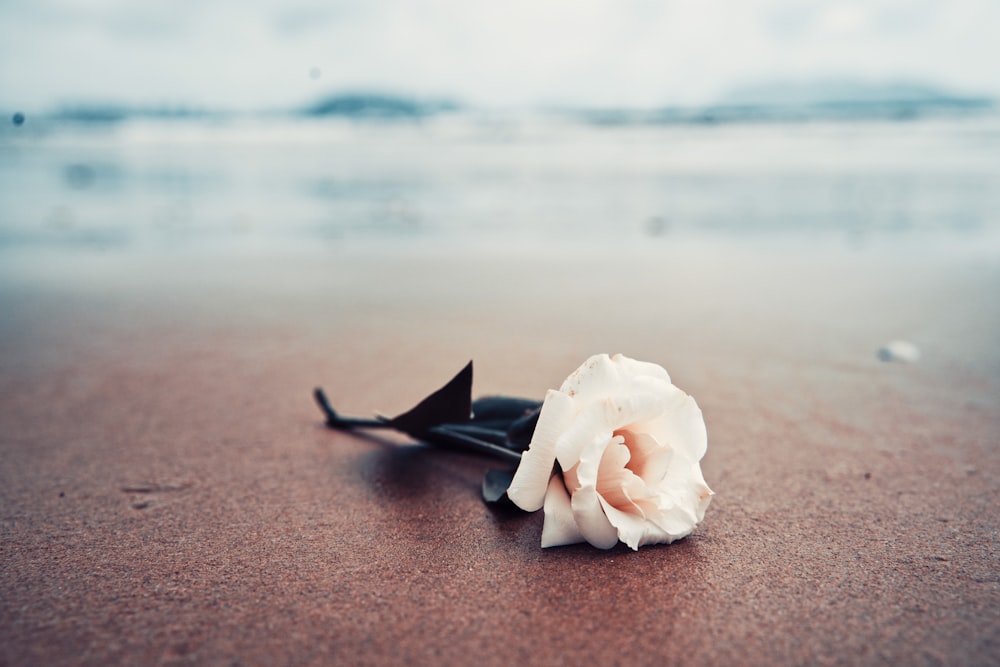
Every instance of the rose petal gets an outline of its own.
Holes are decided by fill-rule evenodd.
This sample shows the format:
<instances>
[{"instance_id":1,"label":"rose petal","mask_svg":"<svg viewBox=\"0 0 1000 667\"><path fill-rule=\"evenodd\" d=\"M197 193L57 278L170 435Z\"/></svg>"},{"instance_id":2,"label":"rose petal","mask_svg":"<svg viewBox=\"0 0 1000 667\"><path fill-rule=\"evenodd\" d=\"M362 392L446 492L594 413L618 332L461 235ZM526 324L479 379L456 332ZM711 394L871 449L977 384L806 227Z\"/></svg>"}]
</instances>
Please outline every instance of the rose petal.
<instances>
[{"instance_id":1,"label":"rose petal","mask_svg":"<svg viewBox=\"0 0 1000 667\"><path fill-rule=\"evenodd\" d=\"M568 469L562 468L567 471L567 477L572 477L575 483L566 485L571 493L576 493L580 488L589 487L596 489L599 473L601 460L607 447L613 442L612 435L608 434L607 438L593 437L582 450L576 465Z\"/></svg>"},{"instance_id":2,"label":"rose petal","mask_svg":"<svg viewBox=\"0 0 1000 667\"><path fill-rule=\"evenodd\" d=\"M609 444L602 455L598 470L596 486L598 493L605 502L622 511L640 516L644 516L644 510L638 501L655 498L648 490L643 480L627 467L630 455L629 450L622 442L622 436L616 436L613 442Z\"/></svg>"},{"instance_id":3,"label":"rose petal","mask_svg":"<svg viewBox=\"0 0 1000 667\"><path fill-rule=\"evenodd\" d=\"M615 431L615 435L621 435L630 453L630 457L627 467L637 475L648 485L658 487L669 468L673 455L672 450L658 442L653 436L644 432L638 432L628 427Z\"/></svg>"},{"instance_id":4,"label":"rose petal","mask_svg":"<svg viewBox=\"0 0 1000 667\"><path fill-rule=\"evenodd\" d=\"M710 503L714 493L704 480L700 466L697 462L693 467L691 475L692 481L689 490L692 495L692 499L695 504L695 516L699 522L703 520L705 512Z\"/></svg>"},{"instance_id":5,"label":"rose petal","mask_svg":"<svg viewBox=\"0 0 1000 667\"><path fill-rule=\"evenodd\" d=\"M603 401L592 405L576 415L571 424L559 438L555 448L555 454L558 461L563 470L568 470L579 462L582 451L596 442L602 446L611 439L613 428L609 420L610 415L614 408L609 408L609 401Z\"/></svg>"},{"instance_id":6,"label":"rose petal","mask_svg":"<svg viewBox=\"0 0 1000 667\"><path fill-rule=\"evenodd\" d=\"M646 422L654 419L669 409L670 390L672 385L653 380L633 383L607 399L608 421L615 429L639 422Z\"/></svg>"},{"instance_id":7,"label":"rose petal","mask_svg":"<svg viewBox=\"0 0 1000 667\"><path fill-rule=\"evenodd\" d=\"M665 408L663 414L651 420L633 424L633 430L646 432L655 437L658 442L673 450L684 452L690 460L700 461L707 449L707 433L703 415L695 400L677 387L671 386L666 395Z\"/></svg>"},{"instance_id":8,"label":"rose petal","mask_svg":"<svg viewBox=\"0 0 1000 667\"><path fill-rule=\"evenodd\" d=\"M678 502L673 494L666 492L661 494L655 508L647 512L647 518L661 529L673 539L678 539L691 533L699 521L695 506L689 501L682 499Z\"/></svg>"},{"instance_id":9,"label":"rose petal","mask_svg":"<svg viewBox=\"0 0 1000 667\"><path fill-rule=\"evenodd\" d=\"M673 538L657 526L636 515L621 511L602 500L603 508L611 524L616 528L619 539L635 551L644 544L663 543L669 543Z\"/></svg>"},{"instance_id":10,"label":"rose petal","mask_svg":"<svg viewBox=\"0 0 1000 667\"><path fill-rule=\"evenodd\" d=\"M574 412L573 401L567 395L550 389L547 394L528 450L524 452L507 493L508 497L519 507L527 511L535 511L542 507L555 461L556 444L560 436L572 423Z\"/></svg>"},{"instance_id":11,"label":"rose petal","mask_svg":"<svg viewBox=\"0 0 1000 667\"><path fill-rule=\"evenodd\" d=\"M661 485L660 501L659 505L662 512L672 511L671 516L680 516L674 510L681 512L687 521L693 524L702 520L713 493L704 480L700 465L687 459L681 452L677 452L676 457ZM675 533L675 528L663 525L666 530Z\"/></svg>"},{"instance_id":12,"label":"rose petal","mask_svg":"<svg viewBox=\"0 0 1000 667\"><path fill-rule=\"evenodd\" d=\"M690 534L693 530L697 523L690 514L677 504L667 509L662 509L657 512L649 514L650 522L658 527L667 537L667 542L682 538Z\"/></svg>"},{"instance_id":13,"label":"rose petal","mask_svg":"<svg viewBox=\"0 0 1000 667\"><path fill-rule=\"evenodd\" d=\"M595 547L602 549L611 549L618 541L618 531L611 523L605 513L598 492L592 487L584 487L574 493L571 499L571 504L576 525L586 541Z\"/></svg>"},{"instance_id":14,"label":"rose petal","mask_svg":"<svg viewBox=\"0 0 1000 667\"><path fill-rule=\"evenodd\" d=\"M602 445L610 440L615 429L637 422L648 422L666 410L667 404L662 393L644 392L629 395L611 396L594 403L579 412L572 424L560 438L556 446L556 456L563 470L571 468L579 461L583 450L595 441L600 441Z\"/></svg>"},{"instance_id":15,"label":"rose petal","mask_svg":"<svg viewBox=\"0 0 1000 667\"><path fill-rule=\"evenodd\" d=\"M660 488L669 490L673 498L681 503L689 499L692 506L696 504L705 484L701 469L700 464L687 458L683 452L675 452L675 460L669 468Z\"/></svg>"},{"instance_id":16,"label":"rose petal","mask_svg":"<svg viewBox=\"0 0 1000 667\"><path fill-rule=\"evenodd\" d=\"M664 380L668 383L672 382L668 373L662 366L654 363L636 360L621 354L615 354L611 359L612 362L618 365L622 374L630 376L648 376Z\"/></svg>"},{"instance_id":17,"label":"rose petal","mask_svg":"<svg viewBox=\"0 0 1000 667\"><path fill-rule=\"evenodd\" d=\"M605 396L604 389L615 384L619 375L607 354L599 354L589 358L569 376L560 387L560 391L585 403L589 403Z\"/></svg>"},{"instance_id":18,"label":"rose petal","mask_svg":"<svg viewBox=\"0 0 1000 667\"><path fill-rule=\"evenodd\" d=\"M631 386L635 383L655 381L666 385L670 385L670 379L665 369L655 364L637 361L619 354L612 358L605 354L592 356L567 378L561 387L561 391L577 400L581 409L610 395L625 395L643 391L642 387Z\"/></svg>"},{"instance_id":19,"label":"rose petal","mask_svg":"<svg viewBox=\"0 0 1000 667\"><path fill-rule=\"evenodd\" d=\"M576 524L569 495L559 474L551 476L545 496L544 507L544 520L541 541L542 548L574 544L586 541Z\"/></svg>"},{"instance_id":20,"label":"rose petal","mask_svg":"<svg viewBox=\"0 0 1000 667\"><path fill-rule=\"evenodd\" d=\"M610 548L618 541L618 532L605 515L597 489L601 461L611 438L602 442L600 439L595 439L584 449L577 466L570 471L570 476L574 476L576 488L572 489L571 502L577 526L588 542L596 547L605 549Z\"/></svg>"}]
</instances>

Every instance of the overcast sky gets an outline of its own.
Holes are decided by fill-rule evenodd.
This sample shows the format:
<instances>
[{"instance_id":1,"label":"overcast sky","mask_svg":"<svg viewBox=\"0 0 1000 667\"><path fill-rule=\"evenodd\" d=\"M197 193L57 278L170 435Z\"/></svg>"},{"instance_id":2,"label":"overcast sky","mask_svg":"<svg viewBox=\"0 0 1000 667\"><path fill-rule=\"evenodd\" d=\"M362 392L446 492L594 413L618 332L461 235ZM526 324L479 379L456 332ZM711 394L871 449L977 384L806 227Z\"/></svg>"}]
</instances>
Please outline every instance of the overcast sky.
<instances>
[{"instance_id":1,"label":"overcast sky","mask_svg":"<svg viewBox=\"0 0 1000 667\"><path fill-rule=\"evenodd\" d=\"M843 77L920 80L967 92L1000 95L1000 0L829 1L745 0L511 0L484 2L467 0L0 0L0 107L36 110L67 103L165 104L246 109L296 106L341 89L373 89L453 98L473 104L508 106L561 104L651 106L709 102L736 86L757 82Z\"/></svg>"}]
</instances>

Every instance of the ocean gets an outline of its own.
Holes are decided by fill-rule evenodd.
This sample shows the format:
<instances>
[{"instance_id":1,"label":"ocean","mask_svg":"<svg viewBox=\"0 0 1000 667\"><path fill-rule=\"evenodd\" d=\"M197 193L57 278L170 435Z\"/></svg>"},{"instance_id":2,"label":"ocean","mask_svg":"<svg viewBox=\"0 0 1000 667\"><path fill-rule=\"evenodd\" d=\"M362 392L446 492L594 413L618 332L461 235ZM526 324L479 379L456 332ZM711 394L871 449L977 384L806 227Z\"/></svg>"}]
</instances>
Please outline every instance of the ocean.
<instances>
[{"instance_id":1,"label":"ocean","mask_svg":"<svg viewBox=\"0 0 1000 667\"><path fill-rule=\"evenodd\" d=\"M475 112L396 120L254 116L116 119L101 123L28 117L23 124L3 123L0 139L0 251L17 254L45 248L111 251L210 249L216 251L286 247L501 248L546 248L565 243L668 243L673 239L795 239L852 246L874 241L959 239L995 244L1000 236L1000 114L897 120L823 120L783 122L596 123L557 114Z\"/></svg>"}]
</instances>

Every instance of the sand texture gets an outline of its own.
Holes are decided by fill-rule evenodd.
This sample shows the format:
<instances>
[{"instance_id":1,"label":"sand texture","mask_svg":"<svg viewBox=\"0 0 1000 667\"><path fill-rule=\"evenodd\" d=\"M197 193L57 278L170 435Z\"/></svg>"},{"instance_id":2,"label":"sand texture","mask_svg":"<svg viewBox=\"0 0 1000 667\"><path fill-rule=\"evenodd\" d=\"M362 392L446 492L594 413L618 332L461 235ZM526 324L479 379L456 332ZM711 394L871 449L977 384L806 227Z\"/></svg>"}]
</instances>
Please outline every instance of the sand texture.
<instances>
[{"instance_id":1,"label":"sand texture","mask_svg":"<svg viewBox=\"0 0 1000 667\"><path fill-rule=\"evenodd\" d=\"M1000 659L1000 262L989 252L870 248L813 252L690 243L619 254L418 256L370 251L232 258L104 253L5 258L0 279L0 665L232 665L997 664ZM475 359L475 392L539 397L594 352L619 352L662 364L702 406L710 435L704 475L717 494L695 534L670 546L600 551L585 545L540 550L541 515L493 510L480 499L480 479L492 460L429 449L400 438L373 439L325 430L309 393L320 384L341 411L399 413ZM881 362L878 348L900 338L920 347L917 363Z\"/></svg>"}]
</instances>

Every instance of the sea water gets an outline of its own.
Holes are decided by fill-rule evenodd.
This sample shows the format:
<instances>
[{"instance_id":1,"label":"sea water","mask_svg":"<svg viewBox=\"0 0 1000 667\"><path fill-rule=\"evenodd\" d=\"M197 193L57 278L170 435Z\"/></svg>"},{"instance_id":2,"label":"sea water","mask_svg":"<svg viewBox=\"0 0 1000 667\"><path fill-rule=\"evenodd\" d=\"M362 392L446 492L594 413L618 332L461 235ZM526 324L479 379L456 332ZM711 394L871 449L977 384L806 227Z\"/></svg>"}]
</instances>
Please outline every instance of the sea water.
<instances>
[{"instance_id":1,"label":"sea water","mask_svg":"<svg viewBox=\"0 0 1000 667\"><path fill-rule=\"evenodd\" d=\"M556 114L477 112L392 121L271 116L232 116L79 122L27 117L21 125L5 122L0 130L0 250L22 254L40 248L150 249L389 246L396 247L544 247L572 241L599 244L613 240L663 244L678 238L795 238L857 245L873 239L962 238L994 243L1000 231L1000 115L988 112L974 116L901 120L696 123L595 123Z\"/></svg>"}]
</instances>

